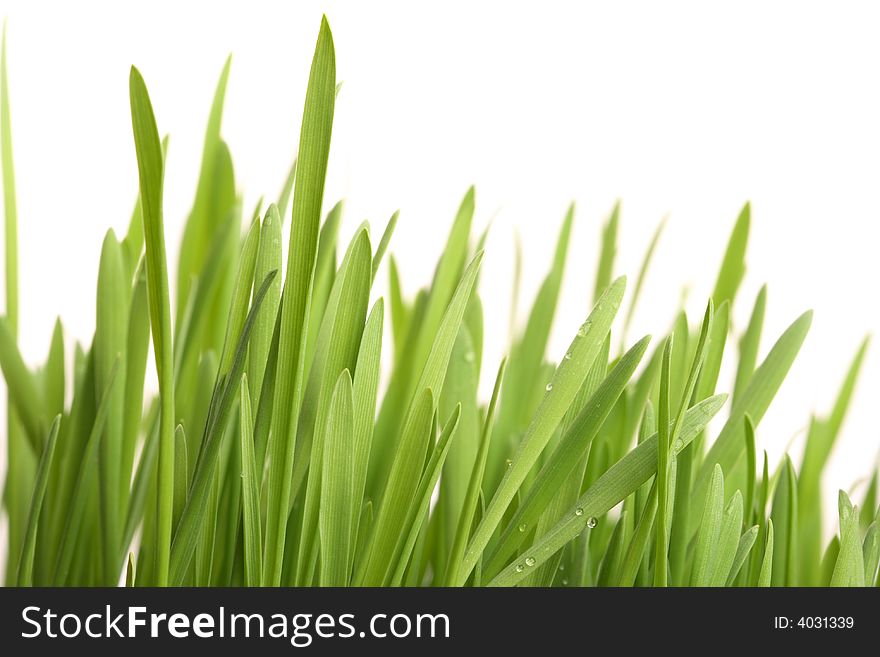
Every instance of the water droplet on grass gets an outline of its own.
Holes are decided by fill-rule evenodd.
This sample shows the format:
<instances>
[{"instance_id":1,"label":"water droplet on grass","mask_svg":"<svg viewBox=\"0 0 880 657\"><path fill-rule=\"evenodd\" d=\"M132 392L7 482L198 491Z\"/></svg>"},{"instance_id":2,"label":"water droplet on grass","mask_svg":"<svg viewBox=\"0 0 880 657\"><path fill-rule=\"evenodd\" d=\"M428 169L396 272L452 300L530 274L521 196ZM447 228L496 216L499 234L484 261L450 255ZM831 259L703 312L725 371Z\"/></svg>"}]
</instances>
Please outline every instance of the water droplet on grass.
<instances>
[{"instance_id":1,"label":"water droplet on grass","mask_svg":"<svg viewBox=\"0 0 880 657\"><path fill-rule=\"evenodd\" d=\"M527 557L525 561L525 564L530 567L534 566L536 562L536 560L532 557Z\"/></svg>"},{"instance_id":2,"label":"water droplet on grass","mask_svg":"<svg viewBox=\"0 0 880 657\"><path fill-rule=\"evenodd\" d=\"M597 519L594 517L590 517L587 522L587 527L591 529L596 527L598 523Z\"/></svg>"}]
</instances>

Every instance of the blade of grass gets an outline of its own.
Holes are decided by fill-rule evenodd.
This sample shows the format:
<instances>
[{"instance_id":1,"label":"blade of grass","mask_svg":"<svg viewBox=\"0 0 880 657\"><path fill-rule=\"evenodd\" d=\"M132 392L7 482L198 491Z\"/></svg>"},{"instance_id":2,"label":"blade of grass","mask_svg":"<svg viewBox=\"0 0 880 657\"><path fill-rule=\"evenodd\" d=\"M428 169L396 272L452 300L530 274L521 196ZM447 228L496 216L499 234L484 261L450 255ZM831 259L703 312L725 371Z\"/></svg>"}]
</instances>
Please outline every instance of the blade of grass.
<instances>
[{"instance_id":1,"label":"blade of grass","mask_svg":"<svg viewBox=\"0 0 880 657\"><path fill-rule=\"evenodd\" d=\"M502 359L497 373L493 390L483 425L479 444L467 490L462 504L455 536L447 563L446 586L454 586L463 584L459 580L461 564L479 499L481 486L489 450L489 443L492 434L498 401L506 369L507 359Z\"/></svg>"},{"instance_id":2,"label":"blade of grass","mask_svg":"<svg viewBox=\"0 0 880 657\"><path fill-rule=\"evenodd\" d=\"M170 298L163 226L162 191L164 175L164 162L153 110L144 80L138 70L132 66L130 77L130 92L132 123L138 164L146 250L147 286L157 373L159 378L160 412L160 424L158 466L158 520L156 538L156 585L167 586L171 543L173 505L174 419L174 388Z\"/></svg>"},{"instance_id":3,"label":"blade of grass","mask_svg":"<svg viewBox=\"0 0 880 657\"><path fill-rule=\"evenodd\" d=\"M477 527L465 553L460 577L468 577L501 521L507 509L529 472L537 461L578 391L582 378L589 369L602 346L619 307L625 287L625 278L621 277L602 294L593 311L579 330L566 355L547 387L547 391L512 461L488 506L481 522Z\"/></svg>"},{"instance_id":4,"label":"blade of grass","mask_svg":"<svg viewBox=\"0 0 880 657\"><path fill-rule=\"evenodd\" d=\"M694 494L698 500L704 497L714 465L719 463L725 472L731 472L745 451L745 442L742 437L744 417L747 412L757 427L788 372L802 345L811 324L812 312L808 311L802 315L783 333L755 373L739 401L733 407L727 421L706 456L694 486Z\"/></svg>"},{"instance_id":5,"label":"blade of grass","mask_svg":"<svg viewBox=\"0 0 880 657\"><path fill-rule=\"evenodd\" d=\"M546 534L540 538L490 582L489 586L513 586L528 575L526 564L530 568L540 565L585 529L596 527L598 518L623 500L656 473L657 453L657 438L655 434L629 452L602 475L578 500L572 509ZM691 408L686 416L680 438L682 450L701 429L706 425L726 401L726 395L718 395L703 401ZM697 429L689 436L684 429L689 423L691 417Z\"/></svg>"},{"instance_id":6,"label":"blade of grass","mask_svg":"<svg viewBox=\"0 0 880 657\"><path fill-rule=\"evenodd\" d=\"M733 394L734 404L745 389L755 370L766 308L767 286L763 285L756 299L748 325L739 342L739 356Z\"/></svg>"},{"instance_id":7,"label":"blade of grass","mask_svg":"<svg viewBox=\"0 0 880 657\"><path fill-rule=\"evenodd\" d=\"M170 583L179 586L183 582L196 548L209 502L209 496L215 483L215 472L220 451L222 435L226 428L237 397L250 335L264 299L277 272L270 272L255 296L241 332L228 374L218 378L202 441L202 446L190 486L189 495L178 526L175 532L170 561Z\"/></svg>"},{"instance_id":8,"label":"blade of grass","mask_svg":"<svg viewBox=\"0 0 880 657\"><path fill-rule=\"evenodd\" d=\"M845 492L841 490L839 494L840 548L829 585L833 587L851 586L860 587L865 586L865 566L858 517L858 508L854 507Z\"/></svg>"},{"instance_id":9,"label":"blade of grass","mask_svg":"<svg viewBox=\"0 0 880 657\"><path fill-rule=\"evenodd\" d=\"M45 449L41 455L34 486L21 553L18 563L18 570L17 581L19 587L33 586L33 578L34 557L37 537L37 531L43 502L45 495L61 421L61 415L58 415L52 423Z\"/></svg>"},{"instance_id":10,"label":"blade of grass","mask_svg":"<svg viewBox=\"0 0 880 657\"><path fill-rule=\"evenodd\" d=\"M554 497L562 484L578 463L583 459L593 440L600 430L647 349L651 337L645 337L628 352L602 382L570 426L553 453L542 468L484 564L484 572L491 575L498 572L505 562L523 542L539 517ZM553 519L555 525L558 517Z\"/></svg>"},{"instance_id":11,"label":"blade of grass","mask_svg":"<svg viewBox=\"0 0 880 657\"><path fill-rule=\"evenodd\" d=\"M726 301L732 306L736 295L745 273L745 255L750 227L750 203L746 203L742 209L735 223L718 275L712 297L716 307Z\"/></svg>"},{"instance_id":12,"label":"blade of grass","mask_svg":"<svg viewBox=\"0 0 880 657\"><path fill-rule=\"evenodd\" d=\"M349 584L352 547L352 523L354 514L359 512L360 500L356 499L354 487L355 458L353 420L352 379L346 368L338 378L330 401L324 449L320 504L318 519L321 551L320 568L320 586L345 586Z\"/></svg>"},{"instance_id":13,"label":"blade of grass","mask_svg":"<svg viewBox=\"0 0 880 657\"><path fill-rule=\"evenodd\" d=\"M281 328L279 347L279 369L277 374L272 422L273 441L268 483L269 487L264 560L264 585L278 585L281 579L299 409L304 381L304 337L308 324L308 306L314 273L322 201L334 112L336 81L334 44L328 21L323 17L321 24L307 88L295 177L289 254L286 279L282 293Z\"/></svg>"}]
</instances>

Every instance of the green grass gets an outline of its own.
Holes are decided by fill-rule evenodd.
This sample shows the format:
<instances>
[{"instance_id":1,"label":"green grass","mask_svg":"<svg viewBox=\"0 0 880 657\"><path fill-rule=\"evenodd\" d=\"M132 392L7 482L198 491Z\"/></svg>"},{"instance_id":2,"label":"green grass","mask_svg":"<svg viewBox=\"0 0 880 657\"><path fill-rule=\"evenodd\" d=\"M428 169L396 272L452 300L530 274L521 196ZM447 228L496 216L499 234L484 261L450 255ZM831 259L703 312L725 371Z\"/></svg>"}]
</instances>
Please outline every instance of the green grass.
<instances>
[{"instance_id":1,"label":"green grass","mask_svg":"<svg viewBox=\"0 0 880 657\"><path fill-rule=\"evenodd\" d=\"M7 585L99 585L498 586L877 586L880 549L877 466L873 466L855 501L840 491L838 533L828 545L823 542L822 473L841 431L868 345L861 344L828 416L811 419L802 462L768 463L760 424L804 343L812 318L807 311L771 343L762 335L768 300L762 287L744 328L730 325L744 273L752 209L746 204L735 223L705 315L694 325L681 308L670 308L671 327L659 318L659 337L627 335L664 223L654 232L631 291L615 266L621 213L616 205L601 232L591 313L569 331L570 347L559 354L547 349L570 247L574 206L564 216L553 260L523 325L512 322L509 351L500 364L486 362L483 345L507 336L485 335L479 277L487 234L474 235L475 189L467 190L441 251L431 284L409 297L392 251L396 212L377 239L364 222L345 243L340 233L343 204L322 208L337 86L333 37L325 19L320 26L306 97L298 152L280 195L244 218L230 154L220 132L230 61L225 62L212 104L195 199L183 230L177 282L170 282L163 205L165 150L145 81L134 67L130 79L132 124L140 191L124 238L107 232L100 255L94 340L65 355L62 326L57 323L45 363L31 369L18 351L17 223L5 37L0 72L0 135L5 227L6 311L0 322L0 363L8 389L8 472L2 501L10 526L5 568ZM518 247L511 294L516 309L523 252ZM150 342L155 355L158 386L145 378ZM283 222L290 221L289 260L282 262ZM478 397L481 379L495 381L489 401ZM725 359L733 366L730 387L718 379ZM388 295L383 300L373 285L388 272ZM381 367L390 367L387 385L380 386Z\"/></svg>"}]
</instances>

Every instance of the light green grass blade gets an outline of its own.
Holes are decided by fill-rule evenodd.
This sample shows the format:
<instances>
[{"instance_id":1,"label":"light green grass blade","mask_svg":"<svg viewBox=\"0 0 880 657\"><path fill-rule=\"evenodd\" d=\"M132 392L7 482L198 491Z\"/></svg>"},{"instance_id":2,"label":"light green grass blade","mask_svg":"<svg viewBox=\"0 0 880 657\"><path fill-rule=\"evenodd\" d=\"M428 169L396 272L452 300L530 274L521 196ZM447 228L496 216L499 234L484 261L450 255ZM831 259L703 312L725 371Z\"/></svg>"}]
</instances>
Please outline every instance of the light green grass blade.
<instances>
[{"instance_id":1,"label":"light green grass blade","mask_svg":"<svg viewBox=\"0 0 880 657\"><path fill-rule=\"evenodd\" d=\"M547 391L512 461L487 508L481 523L477 527L466 551L460 576L467 578L486 547L521 485L538 459L569 407L580 387L583 377L591 367L604 342L622 299L625 287L625 278L621 277L603 293L596 304L593 311L582 326L547 387Z\"/></svg>"},{"instance_id":2,"label":"light green grass blade","mask_svg":"<svg viewBox=\"0 0 880 657\"><path fill-rule=\"evenodd\" d=\"M566 479L585 455L593 440L600 430L646 351L650 338L646 337L634 346L620 361L602 382L568 429L551 456L541 469L521 504L513 515L484 566L484 572L491 575L498 572L506 561L523 542ZM553 518L554 525L559 518Z\"/></svg>"},{"instance_id":3,"label":"light green grass blade","mask_svg":"<svg viewBox=\"0 0 880 657\"><path fill-rule=\"evenodd\" d=\"M790 460L786 454L773 499L771 518L772 518L776 533L774 544L772 572L772 586L796 586L795 575L797 566L796 562L797 548L797 512L798 506L796 477Z\"/></svg>"},{"instance_id":4,"label":"light green grass blade","mask_svg":"<svg viewBox=\"0 0 880 657\"><path fill-rule=\"evenodd\" d=\"M16 345L16 341L8 318L4 317L0 319L0 363L7 386L10 404L21 421L34 454L38 454L42 451L43 431L46 413L42 396L31 373L25 364Z\"/></svg>"},{"instance_id":5,"label":"light green grass blade","mask_svg":"<svg viewBox=\"0 0 880 657\"><path fill-rule=\"evenodd\" d=\"M40 458L28 515L24 540L18 564L17 582L19 587L33 586L33 575L34 559L40 516L48 482L61 421L61 417L59 414L52 423L45 448Z\"/></svg>"},{"instance_id":6,"label":"light green grass blade","mask_svg":"<svg viewBox=\"0 0 880 657\"><path fill-rule=\"evenodd\" d=\"M759 587L770 587L772 583L772 575L774 548L774 528L772 518L767 520L767 538L764 549L764 555L762 560L758 578L756 585Z\"/></svg>"},{"instance_id":7,"label":"light green grass blade","mask_svg":"<svg viewBox=\"0 0 880 657\"><path fill-rule=\"evenodd\" d=\"M869 339L865 338L856 353L845 376L830 414L826 418L814 417L810 424L798 481L798 491L800 504L799 527L799 549L803 555L801 566L801 572L806 584L814 585L818 583L818 569L821 550L820 542L822 525L821 482L823 471L841 430L842 425L851 402L855 387L864 362L869 344Z\"/></svg>"},{"instance_id":8,"label":"light green grass blade","mask_svg":"<svg viewBox=\"0 0 880 657\"><path fill-rule=\"evenodd\" d=\"M229 204L229 199L222 199L218 187L222 185L218 173L224 147L220 134L226 89L231 63L231 55L225 62L216 87L205 133L199 176L192 209L187 220L181 244L178 266L177 295L178 307L178 323L181 318L180 312L186 307L193 278L198 277L201 272L211 244L211 236L217 222L223 220Z\"/></svg>"},{"instance_id":9,"label":"light green grass blade","mask_svg":"<svg viewBox=\"0 0 880 657\"><path fill-rule=\"evenodd\" d=\"M865 573L864 578L865 584L871 586L877 582L878 572L878 565L880 565L880 526L875 522L868 527L866 532L862 548L864 556L864 569Z\"/></svg>"},{"instance_id":10,"label":"light green grass blade","mask_svg":"<svg viewBox=\"0 0 880 657\"><path fill-rule=\"evenodd\" d=\"M747 560L756 541L760 529L758 525L753 525L742 534L738 542L735 555L726 582L726 586L733 587L740 572ZM721 583L717 586L725 585L725 583Z\"/></svg>"},{"instance_id":11,"label":"light green grass blade","mask_svg":"<svg viewBox=\"0 0 880 657\"><path fill-rule=\"evenodd\" d=\"M278 585L281 579L299 409L304 383L304 335L308 325L308 305L314 272L322 201L334 112L336 80L335 51L328 21L323 17L316 46L306 94L294 186L291 234L286 278L282 294L281 328L272 430L275 437L271 449L264 561L264 585Z\"/></svg>"},{"instance_id":12,"label":"light green grass blade","mask_svg":"<svg viewBox=\"0 0 880 657\"><path fill-rule=\"evenodd\" d=\"M293 470L292 495L298 495L302 482L308 477L305 492L302 530L300 536L300 554L297 583L305 585L306 572L317 559L319 519L321 505L322 478L326 432L329 425L330 402L340 373L345 370L354 370L367 311L371 274L371 248L366 228L358 230L349 248L329 298L316 349L315 360L320 365L311 369L302 405Z\"/></svg>"},{"instance_id":13,"label":"light green grass blade","mask_svg":"<svg viewBox=\"0 0 880 657\"><path fill-rule=\"evenodd\" d=\"M880 509L877 502L878 490L880 486L880 469L874 464L874 472L870 479L868 486L866 487L861 510L860 519L863 529L867 530L867 528L875 519L875 514L880 514Z\"/></svg>"},{"instance_id":14,"label":"light green grass blade","mask_svg":"<svg viewBox=\"0 0 880 657\"><path fill-rule=\"evenodd\" d=\"M415 401L409 414L376 516L371 537L361 572L357 574L354 581L356 585L371 586L383 586L391 567L399 532L406 515L422 471L432 420L434 403L431 388L425 388Z\"/></svg>"},{"instance_id":15,"label":"light green grass blade","mask_svg":"<svg viewBox=\"0 0 880 657\"><path fill-rule=\"evenodd\" d=\"M371 310L364 327L359 348L353 384L353 418L354 450L353 495L358 504L363 500L372 441L381 368L381 355L384 319L384 302L380 297ZM359 535L360 507L353 509L352 528L352 547ZM352 563L355 555L353 551L350 557Z\"/></svg>"},{"instance_id":16,"label":"light green grass blade","mask_svg":"<svg viewBox=\"0 0 880 657\"><path fill-rule=\"evenodd\" d=\"M620 210L620 202L617 202L614 207L610 216L602 231L600 257L596 277L594 292L594 300L598 300L600 296L612 282L614 260L616 255L616 247Z\"/></svg>"},{"instance_id":17,"label":"light green grass blade","mask_svg":"<svg viewBox=\"0 0 880 657\"><path fill-rule=\"evenodd\" d=\"M503 474L502 464L515 452L516 445L511 438L525 431L541 398L541 374L553 320L557 307L567 256L574 215L574 206L570 206L563 222L557 241L552 265L536 296L522 337L512 348L495 435L492 442L484 487L488 495L494 492Z\"/></svg>"},{"instance_id":18,"label":"light green grass blade","mask_svg":"<svg viewBox=\"0 0 880 657\"><path fill-rule=\"evenodd\" d=\"M652 485L641 514L620 564L616 584L620 586L628 587L633 585L644 557L655 519L657 507L657 484Z\"/></svg>"},{"instance_id":19,"label":"light green grass blade","mask_svg":"<svg viewBox=\"0 0 880 657\"><path fill-rule=\"evenodd\" d=\"M289 202L293 191L297 167L297 161L295 158L292 163L278 198L277 206L281 220L283 226L283 218L286 216Z\"/></svg>"},{"instance_id":20,"label":"light green grass blade","mask_svg":"<svg viewBox=\"0 0 880 657\"><path fill-rule=\"evenodd\" d=\"M252 408L257 409L260 399L280 301L281 279L279 275L274 279L263 303L263 309L255 324L249 349L248 366L248 376ZM260 231L259 244L254 275L254 292L258 291L255 287L272 271L282 271L282 249L281 218L275 205L270 205L263 220Z\"/></svg>"},{"instance_id":21,"label":"light green grass blade","mask_svg":"<svg viewBox=\"0 0 880 657\"><path fill-rule=\"evenodd\" d=\"M122 250L112 230L105 235L99 266L94 350L96 391L107 389L107 381L115 363L119 361L119 371L112 389L104 436L101 441L99 451L99 486L101 510L102 550L104 570L103 581L106 586L117 585L121 562L117 562L118 547L121 540L121 524L123 520L120 493L122 476L121 472L126 352L128 330L126 313L121 311L128 306L129 286L124 267Z\"/></svg>"},{"instance_id":22,"label":"light green grass blade","mask_svg":"<svg viewBox=\"0 0 880 657\"><path fill-rule=\"evenodd\" d=\"M172 525L176 528L186 503L189 480L188 475L189 470L187 460L187 443L184 429L182 425L178 424L175 430L174 493L174 497L173 518Z\"/></svg>"},{"instance_id":23,"label":"light green grass blade","mask_svg":"<svg viewBox=\"0 0 880 657\"><path fill-rule=\"evenodd\" d=\"M701 587L710 586L715 555L717 551L723 521L724 503L724 478L721 466L716 464L713 470L713 475L706 495L695 546L694 559L691 575L691 586Z\"/></svg>"},{"instance_id":24,"label":"light green grass blade","mask_svg":"<svg viewBox=\"0 0 880 657\"><path fill-rule=\"evenodd\" d=\"M320 538L320 586L345 586L349 584L352 547L352 526L354 515L360 511L360 500L356 498L354 486L355 459L353 421L352 381L349 372L346 368L339 377L330 400L323 457L323 471L321 479L321 493L318 523Z\"/></svg>"},{"instance_id":25,"label":"light green grass blade","mask_svg":"<svg viewBox=\"0 0 880 657\"><path fill-rule=\"evenodd\" d=\"M639 445L611 467L580 497L572 509L546 534L540 538L490 582L489 586L512 586L529 575L528 570L543 563L585 529L595 527L598 522L598 518L623 500L656 473L657 455L657 437L656 433ZM726 401L726 395L718 395L703 401L691 408L685 418L680 437L682 450L701 431Z\"/></svg>"},{"instance_id":26,"label":"light green grass blade","mask_svg":"<svg viewBox=\"0 0 880 657\"><path fill-rule=\"evenodd\" d=\"M343 213L344 203L339 200L327 214L319 232L318 247L315 263L314 279L311 294L308 333L306 340L306 358L307 368L311 367L320 329L322 325L331 292L334 286L337 270L337 249L338 233Z\"/></svg>"},{"instance_id":27,"label":"light green grass blade","mask_svg":"<svg viewBox=\"0 0 880 657\"><path fill-rule=\"evenodd\" d=\"M627 313L624 319L621 335L621 352L623 342L626 338L630 326L634 316L635 312L653 256L663 231L667 222L668 217L664 217L658 225L653 234L643 258L633 291L631 297Z\"/></svg>"},{"instance_id":28,"label":"light green grass blade","mask_svg":"<svg viewBox=\"0 0 880 657\"><path fill-rule=\"evenodd\" d=\"M829 585L833 587L853 586L858 587L865 586L865 566L858 517L858 508L854 507L845 492L841 490L839 494L840 548Z\"/></svg>"},{"instance_id":29,"label":"light green grass blade","mask_svg":"<svg viewBox=\"0 0 880 657\"><path fill-rule=\"evenodd\" d=\"M456 436L462 409L458 405L444 425L441 434L436 443L420 479L418 489L415 494L405 523L402 528L401 537L406 537L402 542L402 546L395 558L397 565L389 582L390 586L399 586L403 580L404 570L409 562L418 538L424 527L423 519L427 517L430 502L444 463L449 451L452 439Z\"/></svg>"},{"instance_id":30,"label":"light green grass blade","mask_svg":"<svg viewBox=\"0 0 880 657\"><path fill-rule=\"evenodd\" d=\"M725 507L716 551L712 559L711 572L708 586L719 587L725 586L737 557L741 535L743 518L743 499L741 493L738 489Z\"/></svg>"},{"instance_id":31,"label":"light green grass blade","mask_svg":"<svg viewBox=\"0 0 880 657\"><path fill-rule=\"evenodd\" d=\"M736 295L745 273L745 255L750 227L750 203L746 203L742 209L735 223L720 269L712 296L716 307L726 301L732 306Z\"/></svg>"},{"instance_id":32,"label":"light green grass blade","mask_svg":"<svg viewBox=\"0 0 880 657\"><path fill-rule=\"evenodd\" d=\"M51 417L63 413L65 404L65 387L66 383L63 329L60 318L56 318L45 367L42 373L44 379L43 392L45 400L46 410Z\"/></svg>"},{"instance_id":33,"label":"light green grass blade","mask_svg":"<svg viewBox=\"0 0 880 657\"><path fill-rule=\"evenodd\" d=\"M164 237L162 201L164 170L163 156L152 106L144 81L138 70L132 66L130 78L130 96L133 130L138 164L146 250L147 286L157 373L159 378L160 410L160 424L158 466L158 521L156 537L156 585L167 586L170 554L173 508L174 414L173 365L170 299Z\"/></svg>"},{"instance_id":34,"label":"light green grass blade","mask_svg":"<svg viewBox=\"0 0 880 657\"><path fill-rule=\"evenodd\" d=\"M102 394L79 466L76 482L73 488L63 530L61 536L52 581L60 587L67 584L80 531L85 523L84 519L87 514L90 490L93 489L97 472L97 458L100 441L109 411L111 394L109 389L105 389ZM111 384L116 375L115 371L110 380Z\"/></svg>"},{"instance_id":35,"label":"light green grass blade","mask_svg":"<svg viewBox=\"0 0 880 657\"><path fill-rule=\"evenodd\" d=\"M669 488L670 452L672 441L670 433L670 373L673 338L669 337L665 342L661 364L661 373L659 398L658 445L657 451L658 457L656 481L657 481L657 517L656 521L654 587L666 587L668 577L668 550L667 519Z\"/></svg>"},{"instance_id":36,"label":"light green grass blade","mask_svg":"<svg viewBox=\"0 0 880 657\"><path fill-rule=\"evenodd\" d=\"M506 369L507 359L502 359L497 373L493 390L483 425L479 444L467 490L462 504L455 536L447 563L446 586L459 586L464 584L459 578L464 552L466 548L480 495L481 486L485 469L494 422L500 394Z\"/></svg>"},{"instance_id":37,"label":"light green grass blade","mask_svg":"<svg viewBox=\"0 0 880 657\"><path fill-rule=\"evenodd\" d=\"M219 371L224 375L228 373L234 356L234 349L237 344L248 311L254 280L256 261L260 240L260 225L258 221L254 221L249 229L242 247L239 262L239 267L232 292L229 316L227 323Z\"/></svg>"},{"instance_id":38,"label":"light green grass blade","mask_svg":"<svg viewBox=\"0 0 880 657\"><path fill-rule=\"evenodd\" d=\"M122 447L122 461L119 496L123 501L123 509L127 510L130 498L130 488L139 431L140 431L144 401L145 380L150 338L150 323L145 266L138 267L132 292L128 319L125 355L126 355Z\"/></svg>"},{"instance_id":39,"label":"light green grass blade","mask_svg":"<svg viewBox=\"0 0 880 657\"><path fill-rule=\"evenodd\" d=\"M735 403L746 387L754 372L757 361L761 335L766 309L767 287L765 284L761 289L756 299L748 325L739 342L739 356L733 394L733 403Z\"/></svg>"},{"instance_id":40,"label":"light green grass blade","mask_svg":"<svg viewBox=\"0 0 880 657\"><path fill-rule=\"evenodd\" d=\"M731 472L745 452L745 442L743 438L744 417L747 412L757 427L788 372L803 343L811 323L812 312L808 311L802 315L783 333L755 373L739 401L733 407L727 421L706 456L694 486L694 494L698 500L704 497L715 463L720 464L725 472Z\"/></svg>"},{"instance_id":41,"label":"light green grass blade","mask_svg":"<svg viewBox=\"0 0 880 657\"><path fill-rule=\"evenodd\" d=\"M747 456L746 463L746 491L744 505L746 522L751 522L754 514L754 493L757 473L756 470L757 463L756 458L756 442L754 428L750 417L747 413L744 417L744 432L746 443L746 452ZM758 515L763 516L763 508L759 510Z\"/></svg>"},{"instance_id":42,"label":"light green grass blade","mask_svg":"<svg viewBox=\"0 0 880 657\"><path fill-rule=\"evenodd\" d=\"M394 212L388 222L377 247L373 258L372 267L372 278L375 279L376 274L390 243L399 218L399 210Z\"/></svg>"},{"instance_id":43,"label":"light green grass blade","mask_svg":"<svg viewBox=\"0 0 880 657\"><path fill-rule=\"evenodd\" d=\"M195 468L186 505L175 533L171 551L169 582L178 586L182 584L198 543L209 502L209 496L215 483L215 473L221 445L221 440L237 397L250 335L263 300L276 273L271 271L255 296L241 333L228 375L218 379L202 442L202 447Z\"/></svg>"},{"instance_id":44,"label":"light green grass blade","mask_svg":"<svg viewBox=\"0 0 880 657\"><path fill-rule=\"evenodd\" d=\"M18 232L17 209L11 128L7 64L7 27L4 19L2 42L2 50L0 50L0 168L2 168L4 210L5 260L5 312L13 338L17 336L19 309L18 270Z\"/></svg>"}]
</instances>

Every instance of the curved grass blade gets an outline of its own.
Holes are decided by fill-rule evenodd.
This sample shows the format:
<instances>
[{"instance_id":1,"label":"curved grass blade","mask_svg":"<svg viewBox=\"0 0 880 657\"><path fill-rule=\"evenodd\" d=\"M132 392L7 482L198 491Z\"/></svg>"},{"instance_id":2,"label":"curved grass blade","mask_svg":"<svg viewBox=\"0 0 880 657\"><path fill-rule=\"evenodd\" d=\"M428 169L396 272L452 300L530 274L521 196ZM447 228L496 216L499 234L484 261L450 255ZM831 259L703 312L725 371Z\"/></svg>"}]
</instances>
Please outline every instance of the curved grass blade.
<instances>
[{"instance_id":1,"label":"curved grass blade","mask_svg":"<svg viewBox=\"0 0 880 657\"><path fill-rule=\"evenodd\" d=\"M80 463L77 478L72 493L64 528L59 544L56 563L52 580L55 585L62 586L67 584L80 531L84 523L90 490L94 484L96 474L96 463L100 441L109 411L111 394L109 388L103 391ZM117 364L107 384L112 384L118 370Z\"/></svg>"},{"instance_id":2,"label":"curved grass blade","mask_svg":"<svg viewBox=\"0 0 880 657\"><path fill-rule=\"evenodd\" d=\"M182 584L198 542L205 515L208 508L209 498L214 482L222 435L225 430L237 396L251 332L262 303L277 272L270 272L255 296L241 332L228 375L219 378L215 390L215 395L205 428L201 451L195 467L187 501L175 534L171 550L170 569L170 583L177 586Z\"/></svg>"},{"instance_id":3,"label":"curved grass blade","mask_svg":"<svg viewBox=\"0 0 880 657\"><path fill-rule=\"evenodd\" d=\"M595 527L598 518L623 500L656 473L657 455L657 438L656 433L637 446L605 472L578 500L574 506L551 530L541 537L488 584L492 586L512 586L528 576L531 569L542 564L586 528ZM726 400L726 395L717 395L701 402L690 409L686 415L682 428L680 449L684 449L720 409ZM673 452L678 447L673 444Z\"/></svg>"},{"instance_id":4,"label":"curved grass blade","mask_svg":"<svg viewBox=\"0 0 880 657\"><path fill-rule=\"evenodd\" d=\"M770 587L772 582L773 557L774 551L774 528L772 518L767 520L767 538L764 549L764 555L762 560L758 578L756 585L759 587Z\"/></svg>"},{"instance_id":5,"label":"curved grass blade","mask_svg":"<svg viewBox=\"0 0 880 657\"><path fill-rule=\"evenodd\" d=\"M854 507L845 492L839 491L840 542L840 548L829 585L833 587L861 587L865 586L865 565L858 516L858 508Z\"/></svg>"},{"instance_id":6,"label":"curved grass blade","mask_svg":"<svg viewBox=\"0 0 880 657\"><path fill-rule=\"evenodd\" d=\"M466 551L460 577L469 576L501 521L508 507L528 474L537 461L572 402L580 387L583 377L592 365L604 342L621 301L626 284L625 277L621 277L602 294L593 311L579 330L566 355L547 387L547 391L512 461L488 506L481 522L477 527Z\"/></svg>"},{"instance_id":7,"label":"curved grass blade","mask_svg":"<svg viewBox=\"0 0 880 657\"><path fill-rule=\"evenodd\" d=\"M461 414L460 404L454 410L452 415L445 424L422 474L417 490L413 496L413 500L406 520L402 528L401 537L405 537L395 559L397 565L389 582L391 586L399 586L403 581L405 569L411 558L416 541L424 530L424 520L427 516L432 495L439 479L444 462L448 454L451 442L457 431Z\"/></svg>"},{"instance_id":8,"label":"curved grass blade","mask_svg":"<svg viewBox=\"0 0 880 657\"><path fill-rule=\"evenodd\" d=\"M459 577L463 555L467 544L479 500L482 481L489 451L489 444L493 430L497 406L506 368L507 360L502 358L496 377L492 395L489 404L483 426L479 445L468 486L462 505L455 536L447 563L446 586L459 586L464 584Z\"/></svg>"},{"instance_id":9,"label":"curved grass blade","mask_svg":"<svg viewBox=\"0 0 880 657\"><path fill-rule=\"evenodd\" d=\"M33 582L34 557L40 516L48 482L61 421L61 415L58 415L52 423L46 445L41 456L35 480L26 527L25 536L20 557L18 563L18 574L17 578L18 586L23 587L31 586Z\"/></svg>"},{"instance_id":10,"label":"curved grass blade","mask_svg":"<svg viewBox=\"0 0 880 657\"><path fill-rule=\"evenodd\" d=\"M805 339L811 323L812 311L807 311L791 324L778 340L756 371L740 399L733 407L727 421L706 456L693 488L694 494L698 500L704 497L715 463L720 464L725 472L732 472L745 450L745 442L743 438L744 417L747 412L757 427L793 363ZM692 527L693 534L697 527Z\"/></svg>"},{"instance_id":11,"label":"curved grass blade","mask_svg":"<svg viewBox=\"0 0 880 657\"><path fill-rule=\"evenodd\" d=\"M736 553L726 581L727 586L733 586L755 543L760 529L758 525L754 525L742 534L738 543ZM722 582L718 586L726 585Z\"/></svg>"},{"instance_id":12,"label":"curved grass blade","mask_svg":"<svg viewBox=\"0 0 880 657\"><path fill-rule=\"evenodd\" d=\"M746 387L755 370L766 308L767 286L763 285L757 297L747 327L739 342L739 356L733 394L733 403L735 403Z\"/></svg>"},{"instance_id":13,"label":"curved grass blade","mask_svg":"<svg viewBox=\"0 0 880 657\"><path fill-rule=\"evenodd\" d=\"M742 209L735 223L720 269L712 296L715 305L719 306L726 301L732 306L735 297L745 273L745 256L750 226L750 203L747 202Z\"/></svg>"},{"instance_id":14,"label":"curved grass blade","mask_svg":"<svg viewBox=\"0 0 880 657\"><path fill-rule=\"evenodd\" d=\"M724 511L717 547L712 559L711 575L708 586L720 587L725 585L731 573L738 552L741 534L743 517L743 501L741 492L737 489Z\"/></svg>"},{"instance_id":15,"label":"curved grass blade","mask_svg":"<svg viewBox=\"0 0 880 657\"><path fill-rule=\"evenodd\" d=\"M162 191L164 175L164 162L153 110L144 80L138 70L132 66L130 77L130 96L133 130L139 170L140 194L145 233L147 286L157 373L159 378L160 412L160 423L158 465L158 518L156 536L156 583L160 586L167 585L170 554L173 510L174 412L174 395L171 311L163 226Z\"/></svg>"},{"instance_id":16,"label":"curved grass blade","mask_svg":"<svg viewBox=\"0 0 880 657\"><path fill-rule=\"evenodd\" d=\"M556 494L559 488L586 454L594 438L602 427L645 353L651 337L645 337L630 349L602 382L568 429L549 459L540 470L523 501L513 515L492 552L484 564L484 572L490 575L495 574L521 544Z\"/></svg>"}]
</instances>

